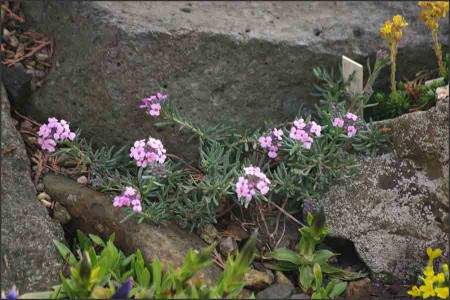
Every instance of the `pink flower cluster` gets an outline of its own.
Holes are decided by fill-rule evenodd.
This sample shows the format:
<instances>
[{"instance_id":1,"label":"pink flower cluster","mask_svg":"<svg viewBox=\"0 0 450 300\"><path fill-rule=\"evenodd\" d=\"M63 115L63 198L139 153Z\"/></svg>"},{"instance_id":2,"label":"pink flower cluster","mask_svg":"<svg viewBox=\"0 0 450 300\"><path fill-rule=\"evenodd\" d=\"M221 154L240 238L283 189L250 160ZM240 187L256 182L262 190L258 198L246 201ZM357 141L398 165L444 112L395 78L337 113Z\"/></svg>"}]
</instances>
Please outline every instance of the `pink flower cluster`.
<instances>
[{"instance_id":1,"label":"pink flower cluster","mask_svg":"<svg viewBox=\"0 0 450 300\"><path fill-rule=\"evenodd\" d=\"M268 155L271 158L276 158L277 156L277 152L279 148L281 145L280 141L282 140L283 132L281 129L278 129L274 128L267 137L261 136L258 140L260 143L262 148L265 149L267 148L269 150Z\"/></svg>"},{"instance_id":2,"label":"pink flower cluster","mask_svg":"<svg viewBox=\"0 0 450 300\"><path fill-rule=\"evenodd\" d=\"M63 120L59 121L55 118L49 118L48 121L49 123L41 126L38 133L39 137L38 141L42 149L47 150L50 154L56 150L56 146L58 142L62 142L68 139L72 141L75 137L75 133L71 132L67 121Z\"/></svg>"},{"instance_id":3,"label":"pink flower cluster","mask_svg":"<svg viewBox=\"0 0 450 300\"><path fill-rule=\"evenodd\" d=\"M129 207L131 204L133 207L133 211L138 212L142 212L141 200L141 196L134 188L130 187L126 187L124 194L120 196L116 196L114 199L113 206L118 207Z\"/></svg>"},{"instance_id":4,"label":"pink flower cluster","mask_svg":"<svg viewBox=\"0 0 450 300\"><path fill-rule=\"evenodd\" d=\"M262 173L259 167L250 166L245 168L245 176L238 177L238 181L236 184L236 192L239 199L244 198L245 207L247 207L249 203L252 198L256 193L256 188L263 196L269 192L269 184L271 183L264 173Z\"/></svg>"},{"instance_id":5,"label":"pink flower cluster","mask_svg":"<svg viewBox=\"0 0 450 300\"><path fill-rule=\"evenodd\" d=\"M160 116L161 104L160 102L168 97L169 96L160 93L156 93L158 94L151 96L148 98L144 98L143 101L144 103L139 107L141 108L145 108L150 116Z\"/></svg>"},{"instance_id":6,"label":"pink flower cluster","mask_svg":"<svg viewBox=\"0 0 450 300\"><path fill-rule=\"evenodd\" d=\"M135 158L137 166L145 168L147 165L152 163L156 161L160 164L163 164L166 158L166 148L165 150L161 141L150 137L147 141L143 140L139 140L134 143L134 147L131 148L130 153L130 157Z\"/></svg>"},{"instance_id":7,"label":"pink flower cluster","mask_svg":"<svg viewBox=\"0 0 450 300\"><path fill-rule=\"evenodd\" d=\"M315 123L314 121L306 123L303 118L294 121L294 125L291 129L290 133L290 137L295 140L302 142L304 148L310 149L312 145L313 141L312 135L321 136L321 126Z\"/></svg>"},{"instance_id":8,"label":"pink flower cluster","mask_svg":"<svg viewBox=\"0 0 450 300\"><path fill-rule=\"evenodd\" d=\"M347 131L347 136L350 137L354 136L357 132L357 130L353 123L359 119L356 115L349 112L347 112L345 116L345 119L339 117L335 117L334 121L333 121L332 125L336 127L341 127L341 128L345 127Z\"/></svg>"}]
</instances>

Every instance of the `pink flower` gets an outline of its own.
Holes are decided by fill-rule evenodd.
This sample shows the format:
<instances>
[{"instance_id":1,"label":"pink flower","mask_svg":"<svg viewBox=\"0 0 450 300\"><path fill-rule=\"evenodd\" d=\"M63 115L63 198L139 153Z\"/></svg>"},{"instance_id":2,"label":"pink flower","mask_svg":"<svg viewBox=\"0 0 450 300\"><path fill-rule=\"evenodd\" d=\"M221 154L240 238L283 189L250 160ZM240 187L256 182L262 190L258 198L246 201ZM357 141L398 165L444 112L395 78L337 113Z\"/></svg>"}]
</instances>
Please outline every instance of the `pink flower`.
<instances>
[{"instance_id":1,"label":"pink flower","mask_svg":"<svg viewBox=\"0 0 450 300\"><path fill-rule=\"evenodd\" d=\"M281 129L278 129L274 128L272 132L275 137L279 140L281 141L282 140L283 132Z\"/></svg>"},{"instance_id":2,"label":"pink flower","mask_svg":"<svg viewBox=\"0 0 450 300\"><path fill-rule=\"evenodd\" d=\"M348 126L347 129L347 136L350 137L354 136L357 132L356 128L353 126Z\"/></svg>"},{"instance_id":3,"label":"pink flower","mask_svg":"<svg viewBox=\"0 0 450 300\"><path fill-rule=\"evenodd\" d=\"M358 119L359 118L355 115L349 112L347 112L347 114L345 116L346 118L353 121L357 121Z\"/></svg>"},{"instance_id":4,"label":"pink flower","mask_svg":"<svg viewBox=\"0 0 450 300\"><path fill-rule=\"evenodd\" d=\"M306 127L306 123L305 123L303 118L299 119L294 121L294 126L298 128L298 129L302 129Z\"/></svg>"},{"instance_id":5,"label":"pink flower","mask_svg":"<svg viewBox=\"0 0 450 300\"><path fill-rule=\"evenodd\" d=\"M136 160L137 166L146 168L145 167L149 164L156 162L162 165L165 161L167 156L165 154L166 152L161 141L150 137L147 141L143 140L139 140L135 142L133 147L130 150L130 157Z\"/></svg>"},{"instance_id":6,"label":"pink flower","mask_svg":"<svg viewBox=\"0 0 450 300\"><path fill-rule=\"evenodd\" d=\"M152 96L148 98L144 98L143 101L143 105L142 103L139 107L143 109L146 109L148 114L151 116L160 116L161 106L160 102L168 97L167 96L160 93L156 93L158 94Z\"/></svg>"},{"instance_id":7,"label":"pink flower","mask_svg":"<svg viewBox=\"0 0 450 300\"><path fill-rule=\"evenodd\" d=\"M321 126L317 125L314 121L312 122L310 122L310 127L311 125L310 132L315 134L315 135L320 137L321 135Z\"/></svg>"},{"instance_id":8,"label":"pink flower","mask_svg":"<svg viewBox=\"0 0 450 300\"><path fill-rule=\"evenodd\" d=\"M264 173L262 173L259 167L251 166L244 168L245 176L239 177L236 185L236 193L239 199L243 200L243 204L247 207L251 199L255 195L257 190L263 195L267 194L269 192L269 188L270 180L266 177Z\"/></svg>"},{"instance_id":9,"label":"pink flower","mask_svg":"<svg viewBox=\"0 0 450 300\"><path fill-rule=\"evenodd\" d=\"M344 120L341 118L335 118L332 124L334 126L339 127L343 127L344 125Z\"/></svg>"},{"instance_id":10,"label":"pink flower","mask_svg":"<svg viewBox=\"0 0 450 300\"><path fill-rule=\"evenodd\" d=\"M67 121L63 120L59 121L55 118L48 118L48 124L43 124L39 129L38 133L39 137L38 142L43 150L46 150L51 153L56 150L56 146L58 142L63 142L66 140L72 140L76 137L75 133L71 132Z\"/></svg>"},{"instance_id":11,"label":"pink flower","mask_svg":"<svg viewBox=\"0 0 450 300\"><path fill-rule=\"evenodd\" d=\"M261 137L257 140L260 142L262 148L267 148L271 146L272 142L272 140L270 136L268 137Z\"/></svg>"},{"instance_id":12,"label":"pink flower","mask_svg":"<svg viewBox=\"0 0 450 300\"><path fill-rule=\"evenodd\" d=\"M114 199L113 206L118 207L126 207L133 206L133 211L137 212L141 212L142 211L141 200L141 195L134 188L130 187L126 187L124 192L123 195L117 196Z\"/></svg>"}]
</instances>

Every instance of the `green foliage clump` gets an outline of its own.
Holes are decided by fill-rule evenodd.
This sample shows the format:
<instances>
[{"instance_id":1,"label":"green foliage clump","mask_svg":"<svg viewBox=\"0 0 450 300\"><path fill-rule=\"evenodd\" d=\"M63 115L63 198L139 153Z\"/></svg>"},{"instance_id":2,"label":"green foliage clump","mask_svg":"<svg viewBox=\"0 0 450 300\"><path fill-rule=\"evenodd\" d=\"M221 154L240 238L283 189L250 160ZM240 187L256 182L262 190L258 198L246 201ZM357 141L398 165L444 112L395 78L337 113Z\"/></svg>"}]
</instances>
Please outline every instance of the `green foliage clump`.
<instances>
[{"instance_id":1,"label":"green foliage clump","mask_svg":"<svg viewBox=\"0 0 450 300\"><path fill-rule=\"evenodd\" d=\"M301 237L298 247L298 253L285 248L279 248L271 252L267 255L266 259L271 259L272 263L265 263L265 266L271 269L283 271L299 271L299 285L304 292L313 292L312 299L324 299L333 298L343 293L347 285L345 282L340 282L340 280L354 280L366 276L366 274L353 272L340 269L329 264L327 260L336 255L332 252L324 249L318 250L316 248L324 239L328 235L329 230L325 225L325 214L321 206L313 216L309 211L307 215L307 226L300 229ZM333 279L323 288L323 276L325 274Z\"/></svg>"},{"instance_id":2,"label":"green foliage clump","mask_svg":"<svg viewBox=\"0 0 450 300\"><path fill-rule=\"evenodd\" d=\"M64 244L54 241L59 251L70 267L70 277L66 278L61 272L60 278L62 283L53 287L53 291L33 293L22 295L21 298L78 299L76 298L107 299L113 297L139 299L178 299L182 298L197 299L235 299L244 286L243 278L254 258L256 239L254 235L249 239L240 252L233 259L229 254L225 267L216 284L212 285L202 277L194 278L197 273L212 264L211 254L216 246L215 244L199 251L189 249L181 267L174 269L170 263L165 265L156 257L151 264L146 264L140 251L128 256L114 246L114 233L106 243L99 237L92 235L86 236L80 232L78 233L81 254L78 258ZM96 248L102 248L98 254ZM125 289L125 295L122 294Z\"/></svg>"},{"instance_id":3,"label":"green foliage clump","mask_svg":"<svg viewBox=\"0 0 450 300\"><path fill-rule=\"evenodd\" d=\"M432 82L429 86L422 83L418 80L410 82L397 82L397 91L388 95L387 95L382 92L378 92L374 93L370 100L371 103L376 105L373 110L373 116L374 120L382 120L397 117L407 113L419 110L427 110L436 104L436 89L447 84L447 79L443 79Z\"/></svg>"}]
</instances>

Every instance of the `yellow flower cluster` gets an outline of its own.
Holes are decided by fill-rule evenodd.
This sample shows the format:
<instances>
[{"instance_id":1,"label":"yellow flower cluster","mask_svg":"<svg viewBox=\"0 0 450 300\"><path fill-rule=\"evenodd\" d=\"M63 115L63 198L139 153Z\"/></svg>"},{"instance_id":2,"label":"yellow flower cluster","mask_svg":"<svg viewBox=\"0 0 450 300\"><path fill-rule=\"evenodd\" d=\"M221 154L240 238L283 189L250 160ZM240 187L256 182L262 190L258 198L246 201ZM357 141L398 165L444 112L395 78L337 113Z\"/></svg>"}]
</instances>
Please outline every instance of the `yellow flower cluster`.
<instances>
[{"instance_id":1,"label":"yellow flower cluster","mask_svg":"<svg viewBox=\"0 0 450 300\"><path fill-rule=\"evenodd\" d=\"M441 272L435 274L433 267L433 260L440 256L443 250L439 249L432 250L432 248L428 247L427 252L429 259L427 266L423 272L425 277L419 276L419 278L423 283L420 287L414 286L408 292L408 294L414 297L421 297L424 299L431 297L438 297L442 299L447 299L449 296L449 289L448 280L449 276L447 263L442 265Z\"/></svg>"},{"instance_id":2,"label":"yellow flower cluster","mask_svg":"<svg viewBox=\"0 0 450 300\"><path fill-rule=\"evenodd\" d=\"M399 15L395 15L392 21L386 21L380 30L381 36L385 39L390 43L397 42L402 38L402 28L403 28L409 25L408 24L403 17L404 16Z\"/></svg>"},{"instance_id":3,"label":"yellow flower cluster","mask_svg":"<svg viewBox=\"0 0 450 300\"><path fill-rule=\"evenodd\" d=\"M439 1L434 2L432 1L419 1L418 5L423 8L420 14L420 18L426 23L427 27L431 30L437 30L439 25L438 26L438 22L441 17L444 18L447 14L449 10L449 2Z\"/></svg>"}]
</instances>

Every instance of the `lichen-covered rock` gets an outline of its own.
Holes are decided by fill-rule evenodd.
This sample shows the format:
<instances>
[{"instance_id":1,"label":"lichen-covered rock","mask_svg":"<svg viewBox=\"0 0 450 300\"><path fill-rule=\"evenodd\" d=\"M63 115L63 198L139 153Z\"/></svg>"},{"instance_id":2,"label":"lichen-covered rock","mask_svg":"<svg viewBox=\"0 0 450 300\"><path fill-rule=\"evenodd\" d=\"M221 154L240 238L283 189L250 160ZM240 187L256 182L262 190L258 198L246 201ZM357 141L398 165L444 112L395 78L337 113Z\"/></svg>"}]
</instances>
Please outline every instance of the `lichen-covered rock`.
<instances>
[{"instance_id":1,"label":"lichen-covered rock","mask_svg":"<svg viewBox=\"0 0 450 300\"><path fill-rule=\"evenodd\" d=\"M2 84L1 91L1 147L2 151L1 166L1 248L2 252L1 267L1 289L9 289L14 283L18 288L20 293L47 290L53 285L59 283L59 273L64 262L53 243L53 238L61 242L64 238L62 229L58 223L52 221L45 208L36 197L36 190L31 180L30 165L22 138L15 128L17 122L10 116L10 106ZM5 151L14 147L13 151Z\"/></svg>"},{"instance_id":2,"label":"lichen-covered rock","mask_svg":"<svg viewBox=\"0 0 450 300\"><path fill-rule=\"evenodd\" d=\"M333 187L321 200L326 208L328 226L331 227L335 236L351 240L360 256L370 269L375 278L387 281L393 279L408 281L415 279L415 274L426 262L425 250L427 246L438 247L448 251L448 213L449 209L448 190L448 102L438 102L437 106L425 112L415 112L388 121L393 135L393 152L374 157L357 157L360 168L359 174Z\"/></svg>"},{"instance_id":3,"label":"lichen-covered rock","mask_svg":"<svg viewBox=\"0 0 450 300\"><path fill-rule=\"evenodd\" d=\"M142 253L147 263L157 257L164 263L172 262L175 268L181 266L189 248L200 249L208 246L196 234L179 228L173 224L163 225L158 226L144 222L137 225L137 220L133 218L121 223L128 213L122 208L114 207L111 195L94 191L76 182L61 175L47 174L44 180L46 190L53 199L68 210L72 220L84 233L91 233L106 238L115 232L115 244L126 253L134 253L138 248ZM214 264L198 273L213 282L218 278L220 271Z\"/></svg>"}]
</instances>

